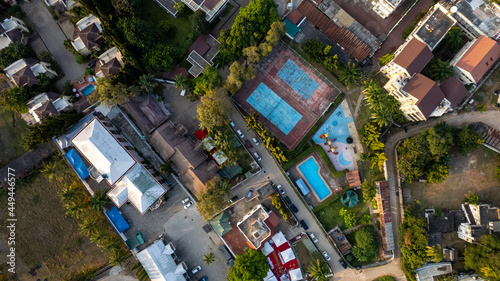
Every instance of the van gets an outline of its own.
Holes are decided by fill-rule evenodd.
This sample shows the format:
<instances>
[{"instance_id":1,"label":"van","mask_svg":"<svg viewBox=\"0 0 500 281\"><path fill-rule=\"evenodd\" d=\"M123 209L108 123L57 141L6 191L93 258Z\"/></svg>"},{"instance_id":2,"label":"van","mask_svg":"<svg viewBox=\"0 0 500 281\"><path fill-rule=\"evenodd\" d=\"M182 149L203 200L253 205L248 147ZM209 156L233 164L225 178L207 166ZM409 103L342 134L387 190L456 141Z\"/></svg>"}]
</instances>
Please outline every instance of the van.
<instances>
[{"instance_id":1,"label":"van","mask_svg":"<svg viewBox=\"0 0 500 281\"><path fill-rule=\"evenodd\" d=\"M248 199L249 198L251 197L253 193L253 189L250 189L247 195Z\"/></svg>"},{"instance_id":2,"label":"van","mask_svg":"<svg viewBox=\"0 0 500 281\"><path fill-rule=\"evenodd\" d=\"M256 160L260 162L262 160L258 153L256 152L253 153L256 159Z\"/></svg>"}]
</instances>

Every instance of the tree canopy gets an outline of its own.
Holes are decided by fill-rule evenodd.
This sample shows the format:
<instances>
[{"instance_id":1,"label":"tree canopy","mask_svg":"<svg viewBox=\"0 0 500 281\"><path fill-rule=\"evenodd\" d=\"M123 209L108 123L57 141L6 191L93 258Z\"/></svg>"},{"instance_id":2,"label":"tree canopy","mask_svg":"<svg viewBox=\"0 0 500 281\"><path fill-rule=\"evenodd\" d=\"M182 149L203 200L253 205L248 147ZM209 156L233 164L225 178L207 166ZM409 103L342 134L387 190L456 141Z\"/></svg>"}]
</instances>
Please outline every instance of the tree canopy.
<instances>
[{"instance_id":1,"label":"tree canopy","mask_svg":"<svg viewBox=\"0 0 500 281\"><path fill-rule=\"evenodd\" d=\"M22 58L26 58L28 57L35 56L35 54L31 47L23 45L22 43L14 43L10 44L6 47L0 50L0 66L3 70L14 62Z\"/></svg>"},{"instance_id":2,"label":"tree canopy","mask_svg":"<svg viewBox=\"0 0 500 281\"><path fill-rule=\"evenodd\" d=\"M312 281L328 281L329 279L330 278L326 276L330 273L328 267L324 261L320 259L316 259L315 263L312 260L307 268L307 272L312 279Z\"/></svg>"},{"instance_id":3,"label":"tree canopy","mask_svg":"<svg viewBox=\"0 0 500 281\"><path fill-rule=\"evenodd\" d=\"M24 135L20 141L20 146L27 150L32 150L38 145L55 136L58 136L62 134L66 131L68 127L72 125L76 122L81 119L82 116L78 114L62 114L55 117L45 116L43 124L37 124L29 128L29 134Z\"/></svg>"},{"instance_id":4,"label":"tree canopy","mask_svg":"<svg viewBox=\"0 0 500 281\"><path fill-rule=\"evenodd\" d=\"M367 202L372 201L375 196L377 192L377 188L374 183L375 182L371 181L365 179L365 181L361 184L361 188L363 193L363 200Z\"/></svg>"},{"instance_id":5,"label":"tree canopy","mask_svg":"<svg viewBox=\"0 0 500 281\"><path fill-rule=\"evenodd\" d=\"M428 243L427 228L425 220L417 217L409 209L404 211L404 218L399 230L399 239L398 243L402 254L402 268L408 280L413 281L415 280L415 269L422 266L426 260L427 254L426 248Z\"/></svg>"},{"instance_id":6,"label":"tree canopy","mask_svg":"<svg viewBox=\"0 0 500 281\"><path fill-rule=\"evenodd\" d=\"M4 107L6 110L13 111L19 113L23 113L27 112L27 108L26 103L30 99L30 95L25 88L14 87L7 90L3 90L0 94L0 106Z\"/></svg>"},{"instance_id":7,"label":"tree canopy","mask_svg":"<svg viewBox=\"0 0 500 281\"><path fill-rule=\"evenodd\" d=\"M243 48L259 44L270 29L273 22L279 21L279 17L277 11L277 6L273 0L255 0L250 2L248 6L240 10L239 14L234 21L231 30L223 30L220 35L218 40L221 44L219 49L222 62L225 64L238 59L242 54Z\"/></svg>"},{"instance_id":8,"label":"tree canopy","mask_svg":"<svg viewBox=\"0 0 500 281\"><path fill-rule=\"evenodd\" d=\"M373 229L370 225L369 227L364 227L355 231L355 243L352 249L352 253L357 260L361 262L365 262L375 256L378 250L375 237L374 238L374 233Z\"/></svg>"},{"instance_id":9,"label":"tree canopy","mask_svg":"<svg viewBox=\"0 0 500 281\"><path fill-rule=\"evenodd\" d=\"M114 82L109 78L100 78L92 95L88 95L88 99L90 103L94 103L99 101L105 105L112 105L114 104L121 105L129 101L129 100L134 94L133 92L127 91L127 87L123 84L119 82Z\"/></svg>"},{"instance_id":10,"label":"tree canopy","mask_svg":"<svg viewBox=\"0 0 500 281\"><path fill-rule=\"evenodd\" d=\"M487 235L482 238L479 244L469 244L465 249L465 268L474 271L488 280L495 281L500 281L500 239L493 235Z\"/></svg>"},{"instance_id":11,"label":"tree canopy","mask_svg":"<svg viewBox=\"0 0 500 281\"><path fill-rule=\"evenodd\" d=\"M207 32L210 26L208 22L206 21L205 16L205 12L201 10L198 10L192 14L189 18L192 25L192 32L194 37L197 37Z\"/></svg>"},{"instance_id":12,"label":"tree canopy","mask_svg":"<svg viewBox=\"0 0 500 281\"><path fill-rule=\"evenodd\" d=\"M250 65L246 64L241 64L236 61L231 64L230 68L230 73L227 77L224 86L230 93L234 93L238 91L243 85L244 81L249 80L255 78L256 74L256 69Z\"/></svg>"},{"instance_id":13,"label":"tree canopy","mask_svg":"<svg viewBox=\"0 0 500 281\"><path fill-rule=\"evenodd\" d=\"M160 71L166 71L170 70L174 68L177 62L178 55L176 49L161 43L156 43L147 51L144 58L148 66L155 70Z\"/></svg>"},{"instance_id":14,"label":"tree canopy","mask_svg":"<svg viewBox=\"0 0 500 281\"><path fill-rule=\"evenodd\" d=\"M231 109L226 91L223 89L219 89L217 90L209 91L206 95L201 98L201 102L197 107L197 119L200 120L200 128L206 129L210 132L217 131L221 127L229 123L229 117L231 113Z\"/></svg>"},{"instance_id":15,"label":"tree canopy","mask_svg":"<svg viewBox=\"0 0 500 281\"><path fill-rule=\"evenodd\" d=\"M250 249L245 253L236 257L233 267L229 270L228 277L228 281L259 281L266 277L269 269L269 266L267 262L267 257L260 251Z\"/></svg>"},{"instance_id":16,"label":"tree canopy","mask_svg":"<svg viewBox=\"0 0 500 281\"><path fill-rule=\"evenodd\" d=\"M149 49L153 45L155 40L153 32L151 27L148 23L141 19L137 17L121 17L118 22L118 27L123 33L128 43L132 45L141 50L145 51Z\"/></svg>"},{"instance_id":17,"label":"tree canopy","mask_svg":"<svg viewBox=\"0 0 500 281\"><path fill-rule=\"evenodd\" d=\"M222 86L223 79L219 72L218 68L213 66L207 66L204 71L203 75L199 76L193 80L193 88L192 92L196 95L204 95L209 92L217 88L218 87Z\"/></svg>"},{"instance_id":18,"label":"tree canopy","mask_svg":"<svg viewBox=\"0 0 500 281\"><path fill-rule=\"evenodd\" d=\"M117 12L118 15L123 16L132 16L136 15L140 7L141 1L142 0L112 0L113 7L114 7Z\"/></svg>"},{"instance_id":19,"label":"tree canopy","mask_svg":"<svg viewBox=\"0 0 500 281\"><path fill-rule=\"evenodd\" d=\"M205 185L205 191L199 196L198 209L200 214L204 220L210 220L214 215L218 213L227 205L228 199L228 193L222 190L216 189L221 179L217 177L208 181Z\"/></svg>"},{"instance_id":20,"label":"tree canopy","mask_svg":"<svg viewBox=\"0 0 500 281\"><path fill-rule=\"evenodd\" d=\"M454 130L455 135L454 136L454 140L457 147L462 154L466 154L474 150L479 145L483 143L484 141L481 135L480 135L474 131L465 126L463 128Z\"/></svg>"}]
</instances>

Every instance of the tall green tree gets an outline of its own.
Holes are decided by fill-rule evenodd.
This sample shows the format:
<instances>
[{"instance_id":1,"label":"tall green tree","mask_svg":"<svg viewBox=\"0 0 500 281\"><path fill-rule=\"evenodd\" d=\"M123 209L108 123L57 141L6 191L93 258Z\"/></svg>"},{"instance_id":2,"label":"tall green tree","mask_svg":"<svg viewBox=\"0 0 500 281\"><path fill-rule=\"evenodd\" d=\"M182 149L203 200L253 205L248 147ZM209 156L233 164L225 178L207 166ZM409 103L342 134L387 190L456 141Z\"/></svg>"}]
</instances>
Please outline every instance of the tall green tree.
<instances>
[{"instance_id":1,"label":"tall green tree","mask_svg":"<svg viewBox=\"0 0 500 281\"><path fill-rule=\"evenodd\" d=\"M464 34L462 30L459 26L453 26L448 32L445 37L445 41L449 44L452 50L454 51L458 50L459 47L461 47L464 40Z\"/></svg>"},{"instance_id":2,"label":"tall green tree","mask_svg":"<svg viewBox=\"0 0 500 281\"><path fill-rule=\"evenodd\" d=\"M437 244L437 245L430 247L432 246L426 246L427 256L432 262L437 263L441 262L444 259L443 250L440 244Z\"/></svg>"},{"instance_id":3,"label":"tall green tree","mask_svg":"<svg viewBox=\"0 0 500 281\"><path fill-rule=\"evenodd\" d=\"M452 66L449 63L449 61L442 61L441 59L437 59L432 66L432 72L430 76L431 78L436 80L437 81L442 81L449 77L454 75L454 71Z\"/></svg>"},{"instance_id":4,"label":"tall green tree","mask_svg":"<svg viewBox=\"0 0 500 281\"><path fill-rule=\"evenodd\" d=\"M377 188L374 183L375 182L371 181L365 179L365 180L361 185L361 189L363 193L363 200L367 202L373 200L377 192Z\"/></svg>"},{"instance_id":5,"label":"tall green tree","mask_svg":"<svg viewBox=\"0 0 500 281\"><path fill-rule=\"evenodd\" d=\"M223 79L219 72L218 68L211 66L207 66L204 71L202 75L198 77L193 80L193 94L201 96L221 86L222 86Z\"/></svg>"},{"instance_id":6,"label":"tall green tree","mask_svg":"<svg viewBox=\"0 0 500 281\"><path fill-rule=\"evenodd\" d=\"M234 93L238 91L242 86L245 81L255 78L256 74L256 69L248 64L241 64L236 61L231 64L230 69L230 73L227 78L225 82L224 86L230 93ZM244 50L248 50L248 48Z\"/></svg>"},{"instance_id":7,"label":"tall green tree","mask_svg":"<svg viewBox=\"0 0 500 281\"><path fill-rule=\"evenodd\" d=\"M94 195L89 200L89 204L91 208L95 211L100 211L102 207L106 205L110 200L105 191L96 191Z\"/></svg>"},{"instance_id":8,"label":"tall green tree","mask_svg":"<svg viewBox=\"0 0 500 281\"><path fill-rule=\"evenodd\" d=\"M379 63L381 67L384 66L394 59L395 55L391 53L384 55L383 57L379 58Z\"/></svg>"},{"instance_id":9,"label":"tall green tree","mask_svg":"<svg viewBox=\"0 0 500 281\"><path fill-rule=\"evenodd\" d=\"M479 244L468 244L465 250L464 256L465 258L465 268L469 270L473 270L480 275L484 277L488 280L496 281L500 280L500 239L494 235L485 235L481 240Z\"/></svg>"},{"instance_id":10,"label":"tall green tree","mask_svg":"<svg viewBox=\"0 0 500 281\"><path fill-rule=\"evenodd\" d=\"M343 66L340 71L339 77L339 81L344 84L348 86L354 85L355 84L361 81L362 75L358 68L356 67L354 63L349 62L349 63Z\"/></svg>"},{"instance_id":11,"label":"tall green tree","mask_svg":"<svg viewBox=\"0 0 500 281\"><path fill-rule=\"evenodd\" d=\"M141 0L111 0L112 3L118 15L123 16L133 16L137 14L140 10Z\"/></svg>"},{"instance_id":12,"label":"tall green tree","mask_svg":"<svg viewBox=\"0 0 500 281\"><path fill-rule=\"evenodd\" d=\"M205 12L201 10L198 10L195 12L189 17L192 27L193 36L196 37L200 36L200 35L205 33L209 30L210 24L206 21L205 16L206 16Z\"/></svg>"},{"instance_id":13,"label":"tall green tree","mask_svg":"<svg viewBox=\"0 0 500 281\"><path fill-rule=\"evenodd\" d=\"M250 249L245 253L236 257L233 267L229 271L228 276L228 281L259 281L266 277L269 269L269 266L267 262L267 257L260 251Z\"/></svg>"},{"instance_id":14,"label":"tall green tree","mask_svg":"<svg viewBox=\"0 0 500 281\"><path fill-rule=\"evenodd\" d=\"M206 129L210 132L216 131L221 127L226 125L229 121L229 117L232 111L232 109L229 104L227 93L224 89L219 89L217 90L208 92L206 95L201 98L200 102L197 107L197 118L200 122L200 128Z\"/></svg>"},{"instance_id":15,"label":"tall green tree","mask_svg":"<svg viewBox=\"0 0 500 281\"><path fill-rule=\"evenodd\" d=\"M330 278L326 276L330 273L328 268L326 264L323 260L317 258L315 262L311 261L307 268L307 272L308 274L312 279L312 281L328 281L329 279Z\"/></svg>"},{"instance_id":16,"label":"tall green tree","mask_svg":"<svg viewBox=\"0 0 500 281\"><path fill-rule=\"evenodd\" d=\"M137 17L121 17L118 22L118 27L123 33L128 43L143 51L146 51L153 46L155 40L153 34L152 27L145 21Z\"/></svg>"},{"instance_id":17,"label":"tall green tree","mask_svg":"<svg viewBox=\"0 0 500 281\"><path fill-rule=\"evenodd\" d=\"M203 260L207 265L211 265L215 260L215 257L213 253L209 253L205 255L204 254Z\"/></svg>"},{"instance_id":18,"label":"tall green tree","mask_svg":"<svg viewBox=\"0 0 500 281\"><path fill-rule=\"evenodd\" d=\"M415 281L415 269L422 266L426 260L427 254L426 248L428 243L427 228L425 221L411 213L410 209L405 210L403 222L400 226L399 233L399 239L398 243L402 254L402 267L407 279L411 281Z\"/></svg>"},{"instance_id":19,"label":"tall green tree","mask_svg":"<svg viewBox=\"0 0 500 281\"><path fill-rule=\"evenodd\" d=\"M152 74L143 74L143 75L139 77L139 85L142 90L146 93L150 93L158 86L158 82L155 80L154 79L154 75Z\"/></svg>"},{"instance_id":20,"label":"tall green tree","mask_svg":"<svg viewBox=\"0 0 500 281\"><path fill-rule=\"evenodd\" d=\"M29 45L26 46L21 43L17 42L19 43L12 43L7 46L1 50L0 51L0 66L3 70L4 69L16 61L23 58L31 57L35 57L36 55Z\"/></svg>"},{"instance_id":21,"label":"tall green tree","mask_svg":"<svg viewBox=\"0 0 500 281\"><path fill-rule=\"evenodd\" d=\"M12 111L19 113L23 113L27 112L27 108L26 104L31 97L25 88L14 87L7 90L3 90L0 94L0 105L7 110Z\"/></svg>"},{"instance_id":22,"label":"tall green tree","mask_svg":"<svg viewBox=\"0 0 500 281\"><path fill-rule=\"evenodd\" d=\"M93 103L100 102L107 106L111 106L114 104L121 105L129 101L131 97L132 97L136 94L131 91L128 91L126 85L119 82L113 82L113 80L109 78L100 78L96 85L95 91L90 95L87 98L91 104Z\"/></svg>"},{"instance_id":23,"label":"tall green tree","mask_svg":"<svg viewBox=\"0 0 500 281\"><path fill-rule=\"evenodd\" d=\"M156 43L147 50L145 54L144 59L148 66L154 70L161 71L167 71L172 69L175 67L178 57L177 51L173 47L160 43Z\"/></svg>"},{"instance_id":24,"label":"tall green tree","mask_svg":"<svg viewBox=\"0 0 500 281\"><path fill-rule=\"evenodd\" d=\"M223 192L217 188L220 178L216 177L205 184L205 191L199 196L199 200L197 205L199 213L203 219L208 221L213 218L213 216L220 212L227 204L228 200L228 193Z\"/></svg>"},{"instance_id":25,"label":"tall green tree","mask_svg":"<svg viewBox=\"0 0 500 281\"><path fill-rule=\"evenodd\" d=\"M482 144L484 141L481 135L470 129L466 126L464 126L464 127L460 129L456 129L454 132L454 143L455 143L462 154L466 154L472 151L477 148L477 146Z\"/></svg>"},{"instance_id":26,"label":"tall green tree","mask_svg":"<svg viewBox=\"0 0 500 281\"><path fill-rule=\"evenodd\" d=\"M355 235L355 244L352 249L352 253L357 260L361 262L365 262L374 257L378 251L376 241L374 235L373 228L370 226L356 230Z\"/></svg>"}]
</instances>

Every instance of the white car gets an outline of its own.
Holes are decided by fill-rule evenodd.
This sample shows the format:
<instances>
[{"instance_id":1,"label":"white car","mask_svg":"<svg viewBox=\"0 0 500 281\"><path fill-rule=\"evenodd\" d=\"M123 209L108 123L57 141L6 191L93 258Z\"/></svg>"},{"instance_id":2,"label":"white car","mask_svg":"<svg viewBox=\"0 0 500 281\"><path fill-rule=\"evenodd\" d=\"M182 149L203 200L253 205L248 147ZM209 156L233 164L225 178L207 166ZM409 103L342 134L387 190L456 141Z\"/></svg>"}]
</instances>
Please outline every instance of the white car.
<instances>
[{"instance_id":1,"label":"white car","mask_svg":"<svg viewBox=\"0 0 500 281\"><path fill-rule=\"evenodd\" d=\"M193 204L193 203L191 200L188 204L184 205L185 210L186 209L192 206Z\"/></svg>"},{"instance_id":2,"label":"white car","mask_svg":"<svg viewBox=\"0 0 500 281\"><path fill-rule=\"evenodd\" d=\"M332 260L331 259L331 258L325 250L322 254L323 254L324 258L328 261Z\"/></svg>"},{"instance_id":3,"label":"white car","mask_svg":"<svg viewBox=\"0 0 500 281\"><path fill-rule=\"evenodd\" d=\"M231 127L235 127L235 125L233 121L230 121L230 125Z\"/></svg>"},{"instance_id":4,"label":"white car","mask_svg":"<svg viewBox=\"0 0 500 281\"><path fill-rule=\"evenodd\" d=\"M256 160L260 162L262 160L260 156L257 152L255 152L253 153L256 159Z\"/></svg>"},{"instance_id":5,"label":"white car","mask_svg":"<svg viewBox=\"0 0 500 281\"><path fill-rule=\"evenodd\" d=\"M256 138L252 138L252 139L256 146L260 144Z\"/></svg>"},{"instance_id":6,"label":"white car","mask_svg":"<svg viewBox=\"0 0 500 281\"><path fill-rule=\"evenodd\" d=\"M278 185L277 188L281 195L285 195L285 191L282 186L283 185Z\"/></svg>"},{"instance_id":7,"label":"white car","mask_svg":"<svg viewBox=\"0 0 500 281\"><path fill-rule=\"evenodd\" d=\"M309 233L309 235L311 239L314 243L318 243L318 239L315 237L314 233Z\"/></svg>"},{"instance_id":8,"label":"white car","mask_svg":"<svg viewBox=\"0 0 500 281\"><path fill-rule=\"evenodd\" d=\"M182 200L182 204L185 204L190 201L190 198L184 198L186 199Z\"/></svg>"},{"instance_id":9,"label":"white car","mask_svg":"<svg viewBox=\"0 0 500 281\"><path fill-rule=\"evenodd\" d=\"M199 265L193 269L192 272L193 275L197 273L202 269L200 265Z\"/></svg>"},{"instance_id":10,"label":"white car","mask_svg":"<svg viewBox=\"0 0 500 281\"><path fill-rule=\"evenodd\" d=\"M240 138L244 138L244 134L239 130L237 130L237 133Z\"/></svg>"}]
</instances>

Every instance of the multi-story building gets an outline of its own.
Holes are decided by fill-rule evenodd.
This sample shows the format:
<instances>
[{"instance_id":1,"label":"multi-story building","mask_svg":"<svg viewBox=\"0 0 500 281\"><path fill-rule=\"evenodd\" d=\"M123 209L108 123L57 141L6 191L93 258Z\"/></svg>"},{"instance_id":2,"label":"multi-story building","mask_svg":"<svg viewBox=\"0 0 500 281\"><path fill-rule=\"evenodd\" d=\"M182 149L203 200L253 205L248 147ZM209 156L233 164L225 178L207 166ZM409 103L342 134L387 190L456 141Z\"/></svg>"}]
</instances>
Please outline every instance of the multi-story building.
<instances>
[{"instance_id":1,"label":"multi-story building","mask_svg":"<svg viewBox=\"0 0 500 281\"><path fill-rule=\"evenodd\" d=\"M371 4L373 5L372 10L376 12L379 16L385 19L386 18L392 14L399 6L403 1L401 0L379 0L377 1L372 1Z\"/></svg>"},{"instance_id":2,"label":"multi-story building","mask_svg":"<svg viewBox=\"0 0 500 281\"><path fill-rule=\"evenodd\" d=\"M493 232L500 232L500 209L497 207L492 207L491 204L462 204L462 210L464 211L467 221L466 223L461 223L458 229L458 237L468 242L476 242L483 235Z\"/></svg>"},{"instance_id":3,"label":"multi-story building","mask_svg":"<svg viewBox=\"0 0 500 281\"><path fill-rule=\"evenodd\" d=\"M27 40L24 34L29 32L29 30L23 21L17 18L11 16L10 18L5 19L0 25L0 50L5 48L12 43L19 43L26 44Z\"/></svg>"},{"instance_id":4,"label":"multi-story building","mask_svg":"<svg viewBox=\"0 0 500 281\"><path fill-rule=\"evenodd\" d=\"M183 281L190 280L189 276L187 272L188 268L187 263L179 259L176 254L176 248L172 242L168 242L163 238L161 238L145 249L135 255L152 281Z\"/></svg>"}]
</instances>

